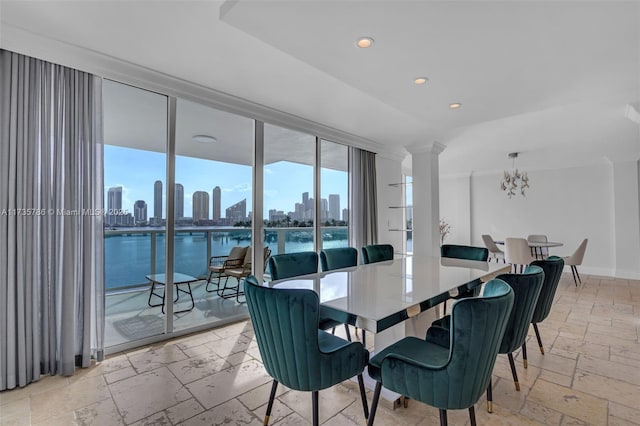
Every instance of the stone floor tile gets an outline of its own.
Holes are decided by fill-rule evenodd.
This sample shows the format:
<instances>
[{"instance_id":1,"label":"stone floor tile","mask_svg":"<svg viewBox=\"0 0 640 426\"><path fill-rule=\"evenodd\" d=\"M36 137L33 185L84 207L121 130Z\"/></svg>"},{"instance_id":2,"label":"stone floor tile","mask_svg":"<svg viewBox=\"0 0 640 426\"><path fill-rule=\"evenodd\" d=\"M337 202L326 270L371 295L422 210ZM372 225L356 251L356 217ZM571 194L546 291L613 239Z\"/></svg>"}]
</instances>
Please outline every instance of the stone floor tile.
<instances>
[{"instance_id":1,"label":"stone floor tile","mask_svg":"<svg viewBox=\"0 0 640 426\"><path fill-rule=\"evenodd\" d=\"M24 387L7 390L0 392L0 408L8 404L12 404L25 398L29 398L31 395L45 392L49 390L57 389L61 389L68 385L69 383L68 377L60 376L43 376L38 380Z\"/></svg>"},{"instance_id":2,"label":"stone floor tile","mask_svg":"<svg viewBox=\"0 0 640 426\"><path fill-rule=\"evenodd\" d=\"M340 386L334 386L326 390L319 392L319 417L320 423L324 422L338 413L357 400L360 400L359 395ZM294 391L293 390L284 394L278 398L281 402L295 411L308 421L312 420L312 396L311 392Z\"/></svg>"},{"instance_id":3,"label":"stone floor tile","mask_svg":"<svg viewBox=\"0 0 640 426\"><path fill-rule=\"evenodd\" d=\"M129 366L129 367L114 371L104 375L106 382L110 384L136 375L137 373L133 367Z\"/></svg>"},{"instance_id":4,"label":"stone floor tile","mask_svg":"<svg viewBox=\"0 0 640 426\"><path fill-rule=\"evenodd\" d=\"M211 343L206 344L206 346L213 350L219 357L226 358L233 354L239 353L246 350L251 341L251 339L241 334L238 335L225 337L221 339Z\"/></svg>"},{"instance_id":5,"label":"stone floor tile","mask_svg":"<svg viewBox=\"0 0 640 426\"><path fill-rule=\"evenodd\" d=\"M207 409L214 407L266 383L271 381L263 366L255 361L249 361L237 366L234 366L188 384L187 387L200 404Z\"/></svg>"},{"instance_id":6,"label":"stone floor tile","mask_svg":"<svg viewBox=\"0 0 640 426\"><path fill-rule=\"evenodd\" d=\"M223 370L231 366L225 359L221 358L214 353L208 353L210 354L191 357L168 365L168 368L182 384L186 384Z\"/></svg>"},{"instance_id":7,"label":"stone floor tile","mask_svg":"<svg viewBox=\"0 0 640 426\"><path fill-rule=\"evenodd\" d=\"M186 359L187 357L184 353L178 346L169 344L162 346L149 348L147 351L141 351L129 356L129 360L138 373L142 373L165 366L172 363Z\"/></svg>"},{"instance_id":8,"label":"stone floor tile","mask_svg":"<svg viewBox=\"0 0 640 426\"><path fill-rule=\"evenodd\" d=\"M276 423L281 420L293 413L293 410L284 404L276 397L273 404L269 420L269 423ZM252 411L257 418L261 419L265 418L268 401L268 397L266 402L261 406Z\"/></svg>"},{"instance_id":9,"label":"stone floor tile","mask_svg":"<svg viewBox=\"0 0 640 426\"><path fill-rule=\"evenodd\" d=\"M605 345L599 345L594 343L586 342L581 339L574 339L563 336L559 336L556 340L551 348L550 348L553 354L573 359L577 359L580 354L587 354L593 357L603 359L609 359L610 351L609 347Z\"/></svg>"},{"instance_id":10,"label":"stone floor tile","mask_svg":"<svg viewBox=\"0 0 640 426\"><path fill-rule=\"evenodd\" d=\"M171 421L168 417L165 412L159 412L152 415L136 422L129 426L170 426L172 425Z\"/></svg>"},{"instance_id":11,"label":"stone floor tile","mask_svg":"<svg viewBox=\"0 0 640 426\"><path fill-rule=\"evenodd\" d=\"M306 420L297 413L294 412L288 416L277 422L273 423L273 426L302 426L311 425L311 422Z\"/></svg>"},{"instance_id":12,"label":"stone floor tile","mask_svg":"<svg viewBox=\"0 0 640 426\"><path fill-rule=\"evenodd\" d=\"M255 388L237 397L239 400L252 411L263 405L268 402L269 397L272 386L272 382L271 381ZM276 398L289 391L286 387L281 384L279 384L276 391Z\"/></svg>"},{"instance_id":13,"label":"stone floor tile","mask_svg":"<svg viewBox=\"0 0 640 426\"><path fill-rule=\"evenodd\" d=\"M567 387L571 387L573 380L573 371L569 372L570 375L561 374L553 371L547 370L542 369L537 379L543 380Z\"/></svg>"},{"instance_id":14,"label":"stone floor tile","mask_svg":"<svg viewBox=\"0 0 640 426\"><path fill-rule=\"evenodd\" d=\"M562 413L558 412L547 407L531 401L526 401L523 407L520 411L520 414L532 420L535 420L546 425L560 425L562 417Z\"/></svg>"},{"instance_id":15,"label":"stone floor tile","mask_svg":"<svg viewBox=\"0 0 640 426\"><path fill-rule=\"evenodd\" d=\"M171 422L171 424L177 424L188 419L205 411L205 409L199 404L195 398L191 398L191 399L181 402L174 406L169 408L164 411L166 415Z\"/></svg>"},{"instance_id":16,"label":"stone floor tile","mask_svg":"<svg viewBox=\"0 0 640 426\"><path fill-rule=\"evenodd\" d=\"M196 426L227 425L254 425L259 426L264 423L259 419L236 399L231 400L212 408L185 421L178 424L181 426Z\"/></svg>"},{"instance_id":17,"label":"stone floor tile","mask_svg":"<svg viewBox=\"0 0 640 426\"><path fill-rule=\"evenodd\" d=\"M629 383L587 372L577 371L572 385L574 389L596 396L600 398L615 402L628 407L637 407L640 393L640 387Z\"/></svg>"},{"instance_id":18,"label":"stone floor tile","mask_svg":"<svg viewBox=\"0 0 640 426\"><path fill-rule=\"evenodd\" d=\"M577 369L586 372L592 373L626 382L640 387L640 368L630 366L611 361L598 359L590 356L584 355L578 360Z\"/></svg>"},{"instance_id":19,"label":"stone floor tile","mask_svg":"<svg viewBox=\"0 0 640 426\"><path fill-rule=\"evenodd\" d=\"M626 365L637 368L640 368L640 360L636 360L634 359L616 355L612 354L610 357L610 360L617 363Z\"/></svg>"},{"instance_id":20,"label":"stone floor tile","mask_svg":"<svg viewBox=\"0 0 640 426\"><path fill-rule=\"evenodd\" d=\"M100 424L102 423L112 425L124 426L125 424L112 398L110 398L95 403L77 410L75 410L75 423L79 426L88 426Z\"/></svg>"},{"instance_id":21,"label":"stone floor tile","mask_svg":"<svg viewBox=\"0 0 640 426\"><path fill-rule=\"evenodd\" d=\"M530 400L554 410L583 421L590 422L600 425L606 424L608 406L607 401L579 391L541 380L539 380L531 391L529 395Z\"/></svg>"},{"instance_id":22,"label":"stone floor tile","mask_svg":"<svg viewBox=\"0 0 640 426\"><path fill-rule=\"evenodd\" d=\"M114 400L126 423L132 423L147 417L153 414L166 409L191 398L190 394L165 366L109 385Z\"/></svg>"},{"instance_id":23,"label":"stone floor tile","mask_svg":"<svg viewBox=\"0 0 640 426\"><path fill-rule=\"evenodd\" d=\"M633 424L640 425L640 406L633 408L619 404L615 402L609 402L609 408L610 424L611 422L611 417L622 419Z\"/></svg>"},{"instance_id":24,"label":"stone floor tile","mask_svg":"<svg viewBox=\"0 0 640 426\"><path fill-rule=\"evenodd\" d=\"M31 417L30 398L26 397L18 400L11 404L7 404L0 407L0 426L29 426L31 423Z\"/></svg>"}]
</instances>

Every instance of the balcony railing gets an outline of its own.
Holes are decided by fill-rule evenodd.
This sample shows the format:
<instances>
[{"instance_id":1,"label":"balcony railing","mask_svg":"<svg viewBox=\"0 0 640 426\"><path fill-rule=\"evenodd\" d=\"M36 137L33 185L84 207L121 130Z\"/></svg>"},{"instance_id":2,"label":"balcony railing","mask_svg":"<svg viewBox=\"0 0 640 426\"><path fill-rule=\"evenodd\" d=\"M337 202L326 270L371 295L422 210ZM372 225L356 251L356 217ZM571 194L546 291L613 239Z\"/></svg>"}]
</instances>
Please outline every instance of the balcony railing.
<instances>
[{"instance_id":1,"label":"balcony railing","mask_svg":"<svg viewBox=\"0 0 640 426\"><path fill-rule=\"evenodd\" d=\"M166 232L164 228L123 228L121 229L105 229L105 287L107 291L117 291L148 286L145 276L149 274L162 273L165 268L165 250ZM208 271L208 259L215 255L227 255L234 245L251 246L251 230L247 228L216 228L194 227L176 227L174 243L175 250L174 271L206 279ZM264 232L263 244L269 246L273 254L278 254L313 250L313 228L292 228L266 228ZM348 246L348 226L330 226L321 228L324 248Z\"/></svg>"}]
</instances>

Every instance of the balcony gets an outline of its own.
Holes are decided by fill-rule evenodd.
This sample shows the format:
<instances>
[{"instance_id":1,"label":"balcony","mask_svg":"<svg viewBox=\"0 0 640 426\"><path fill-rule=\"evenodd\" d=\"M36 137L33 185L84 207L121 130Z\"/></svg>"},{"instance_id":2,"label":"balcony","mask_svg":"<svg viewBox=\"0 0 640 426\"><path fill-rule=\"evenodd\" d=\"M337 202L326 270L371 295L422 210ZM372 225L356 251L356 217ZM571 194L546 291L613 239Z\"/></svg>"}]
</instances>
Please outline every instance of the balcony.
<instances>
[{"instance_id":1,"label":"balcony","mask_svg":"<svg viewBox=\"0 0 640 426\"><path fill-rule=\"evenodd\" d=\"M123 229L106 229L104 237L105 257L105 346L108 347L163 334L164 330L164 316L159 307L148 307L150 288L146 275L165 272L165 249L166 233L164 228L128 228ZM251 230L247 228L219 227L177 227L175 231L175 252L174 271L200 278L198 282L191 284L195 305L194 310L174 315L174 329L178 331L209 324L219 324L244 318L248 315L245 305L237 303L235 299L222 299L214 293L205 291L209 256L227 255L232 247L237 245L246 246L251 245ZM313 250L313 228L267 228L264 232L263 244L271 249L272 254L277 254ZM323 248L348 246L348 228L344 226L322 227ZM178 310L190 307L189 297L182 294L174 308Z\"/></svg>"}]
</instances>

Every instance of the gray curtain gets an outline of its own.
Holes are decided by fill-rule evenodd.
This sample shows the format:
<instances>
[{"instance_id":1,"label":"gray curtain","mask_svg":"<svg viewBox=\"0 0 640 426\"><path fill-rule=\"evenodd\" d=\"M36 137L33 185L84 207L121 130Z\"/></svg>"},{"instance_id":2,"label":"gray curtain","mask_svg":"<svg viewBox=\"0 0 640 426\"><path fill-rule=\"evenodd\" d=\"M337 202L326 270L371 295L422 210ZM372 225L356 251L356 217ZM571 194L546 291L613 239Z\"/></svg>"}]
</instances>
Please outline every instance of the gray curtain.
<instances>
[{"instance_id":1,"label":"gray curtain","mask_svg":"<svg viewBox=\"0 0 640 426\"><path fill-rule=\"evenodd\" d=\"M376 161L374 153L350 146L349 151L349 191L350 205L349 216L349 228L351 245L358 248L364 245L374 244L378 243L377 228Z\"/></svg>"},{"instance_id":2,"label":"gray curtain","mask_svg":"<svg viewBox=\"0 0 640 426\"><path fill-rule=\"evenodd\" d=\"M88 74L0 49L0 391L26 385L44 374L73 375L76 366L88 367L92 358L102 359L104 320L102 223L103 219L101 79Z\"/></svg>"}]
</instances>

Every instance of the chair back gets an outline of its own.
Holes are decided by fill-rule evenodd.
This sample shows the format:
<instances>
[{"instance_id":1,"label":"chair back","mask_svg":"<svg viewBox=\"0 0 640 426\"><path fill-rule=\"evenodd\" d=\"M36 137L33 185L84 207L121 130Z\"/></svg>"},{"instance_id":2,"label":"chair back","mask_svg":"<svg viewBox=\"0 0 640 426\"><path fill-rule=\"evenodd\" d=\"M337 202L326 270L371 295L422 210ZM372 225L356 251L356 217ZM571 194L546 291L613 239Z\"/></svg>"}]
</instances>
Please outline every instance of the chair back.
<instances>
[{"instance_id":1,"label":"chair back","mask_svg":"<svg viewBox=\"0 0 640 426\"><path fill-rule=\"evenodd\" d=\"M544 276L543 270L538 266L530 266L521 274L502 274L497 277L505 282L512 288L514 295L514 304L507 325L503 339L500 346L499 353L503 354L507 354L522 346L525 340L542 287Z\"/></svg>"},{"instance_id":2,"label":"chair back","mask_svg":"<svg viewBox=\"0 0 640 426\"><path fill-rule=\"evenodd\" d=\"M268 263L272 280L278 280L303 275L315 273L318 271L318 253L310 251L308 252L301 252L276 255L270 257Z\"/></svg>"},{"instance_id":3,"label":"chair back","mask_svg":"<svg viewBox=\"0 0 640 426\"><path fill-rule=\"evenodd\" d=\"M502 251L496 244L494 240L490 235L484 234L482 237L484 243L489 252L494 253L502 253Z\"/></svg>"},{"instance_id":4,"label":"chair back","mask_svg":"<svg viewBox=\"0 0 640 426\"><path fill-rule=\"evenodd\" d=\"M391 389L404 395L442 409L465 409L475 404L487 388L510 313L513 305L514 296L510 286L496 278L486 283L482 297L460 299L452 305L449 358L445 366L433 369L431 374L426 375L418 369L404 367L400 372L400 363L396 366L390 364L390 368L385 368L385 363L394 361L385 359L381 370L383 383Z\"/></svg>"},{"instance_id":5,"label":"chair back","mask_svg":"<svg viewBox=\"0 0 640 426\"><path fill-rule=\"evenodd\" d=\"M320 256L321 271L327 271L349 267L357 266L357 261L358 253L356 249L351 247L344 247L340 248L321 249Z\"/></svg>"},{"instance_id":6,"label":"chair back","mask_svg":"<svg viewBox=\"0 0 640 426\"><path fill-rule=\"evenodd\" d=\"M378 244L372 245L363 246L361 250L364 264L374 263L389 260L393 260L394 256L394 249L392 245L388 244Z\"/></svg>"},{"instance_id":7,"label":"chair back","mask_svg":"<svg viewBox=\"0 0 640 426\"><path fill-rule=\"evenodd\" d=\"M518 265L528 265L534 260L531 253L527 240L523 238L506 238L505 243L505 258L507 263Z\"/></svg>"},{"instance_id":8,"label":"chair back","mask_svg":"<svg viewBox=\"0 0 640 426\"><path fill-rule=\"evenodd\" d=\"M456 245L446 244L441 246L441 257L464 259L471 260L483 261L487 261L489 254L489 250L486 248L461 245Z\"/></svg>"},{"instance_id":9,"label":"chair back","mask_svg":"<svg viewBox=\"0 0 640 426\"><path fill-rule=\"evenodd\" d=\"M227 260L232 261L244 259L248 250L250 246L233 246L227 258Z\"/></svg>"},{"instance_id":10,"label":"chair back","mask_svg":"<svg viewBox=\"0 0 640 426\"><path fill-rule=\"evenodd\" d=\"M540 234L531 234L533 235L528 235L527 240L529 242L544 242L544 243L548 242L548 239L546 235ZM540 253L545 257L548 255L548 248L546 247L541 247Z\"/></svg>"},{"instance_id":11,"label":"chair back","mask_svg":"<svg viewBox=\"0 0 640 426\"><path fill-rule=\"evenodd\" d=\"M317 389L321 381L320 372L320 353L318 339L319 300L315 291L304 289L280 289L261 286L252 274L246 278L244 286L247 304L263 364L269 375L279 382L292 389L305 391Z\"/></svg>"},{"instance_id":12,"label":"chair back","mask_svg":"<svg viewBox=\"0 0 640 426\"><path fill-rule=\"evenodd\" d=\"M589 240L585 238L580 244L574 253L570 256L564 259L566 266L578 266L582 264L588 241Z\"/></svg>"},{"instance_id":13,"label":"chair back","mask_svg":"<svg viewBox=\"0 0 640 426\"><path fill-rule=\"evenodd\" d=\"M564 266L564 262L562 258L555 256L551 256L544 260L537 260L531 263L532 266L539 266L544 271L544 278L541 291L535 308L531 322L536 323L542 322L549 314L557 288Z\"/></svg>"}]
</instances>

